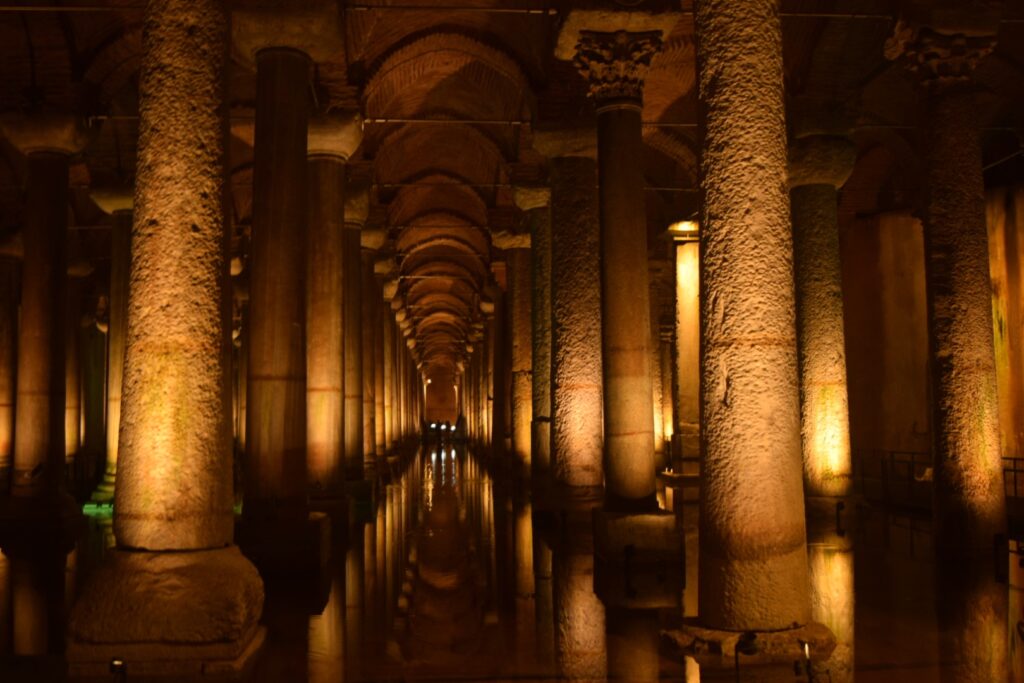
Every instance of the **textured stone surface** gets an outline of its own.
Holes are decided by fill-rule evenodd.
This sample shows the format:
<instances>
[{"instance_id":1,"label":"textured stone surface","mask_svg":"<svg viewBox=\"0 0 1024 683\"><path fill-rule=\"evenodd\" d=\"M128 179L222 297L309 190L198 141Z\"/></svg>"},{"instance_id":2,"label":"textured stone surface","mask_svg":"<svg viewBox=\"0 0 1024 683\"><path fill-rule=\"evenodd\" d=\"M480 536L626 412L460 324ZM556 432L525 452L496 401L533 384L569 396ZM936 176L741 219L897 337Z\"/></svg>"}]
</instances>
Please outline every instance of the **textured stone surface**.
<instances>
[{"instance_id":1,"label":"textured stone surface","mask_svg":"<svg viewBox=\"0 0 1024 683\"><path fill-rule=\"evenodd\" d=\"M531 465L531 426L533 405L532 396L532 330L531 253L529 249L515 249L508 252L509 288L509 336L511 340L510 354L512 379L511 394L512 428L511 436L514 454L524 473L529 473Z\"/></svg>"},{"instance_id":2,"label":"textured stone surface","mask_svg":"<svg viewBox=\"0 0 1024 683\"><path fill-rule=\"evenodd\" d=\"M549 207L550 191L546 190L545 197L546 201L533 210L530 217L531 235L531 338L532 342L531 359L531 398L532 402L531 463L535 482L545 486L549 481L551 457L550 421L551 417L552 304L551 257L551 211Z\"/></svg>"},{"instance_id":3,"label":"textured stone surface","mask_svg":"<svg viewBox=\"0 0 1024 683\"><path fill-rule=\"evenodd\" d=\"M229 419L230 407L227 389L228 337L224 316L227 279L227 258L221 195L223 186L222 71L224 67L225 17L218 1L187 2L174 0L152 4L145 16L145 48L140 85L140 131L131 262L127 336L114 529L120 546L156 550L202 549L223 546L231 541L233 520Z\"/></svg>"},{"instance_id":4,"label":"textured stone surface","mask_svg":"<svg viewBox=\"0 0 1024 683\"><path fill-rule=\"evenodd\" d=\"M98 588L85 590L76 607L69 625L69 636L75 643L106 644L149 642L155 643L196 645L223 642L236 642L250 636L261 614L263 602L263 583L256 571L235 546L217 550L163 553L114 551L90 580Z\"/></svg>"},{"instance_id":5,"label":"textured stone surface","mask_svg":"<svg viewBox=\"0 0 1024 683\"><path fill-rule=\"evenodd\" d=\"M791 191L797 307L797 327L801 396L802 451L804 464L805 494L819 496L845 496L852 487L852 461L850 449L849 416L844 335L842 286L838 225L838 198L834 184L815 183L793 187ZM840 169L831 169L831 180L839 180L852 163ZM821 168L826 172L810 178L816 181L828 176L829 168Z\"/></svg>"},{"instance_id":6,"label":"textured stone surface","mask_svg":"<svg viewBox=\"0 0 1024 683\"><path fill-rule=\"evenodd\" d=\"M355 222L349 213L349 203L346 199L345 214L345 228L343 236L343 262L342 266L343 288L344 386L345 391L343 415L344 421L343 435L346 478L348 472L361 469L363 456L363 406L362 309L363 293L359 222Z\"/></svg>"},{"instance_id":7,"label":"textured stone surface","mask_svg":"<svg viewBox=\"0 0 1024 683\"><path fill-rule=\"evenodd\" d=\"M700 56L699 82L706 123L701 162L704 199L702 226L702 291L701 398L704 453L701 497L700 618L705 625L726 629L778 629L809 620L809 608L802 489L791 231L787 187L787 156L783 98L782 39L777 0L702 0L696 4L695 22Z\"/></svg>"},{"instance_id":8,"label":"textured stone surface","mask_svg":"<svg viewBox=\"0 0 1024 683\"><path fill-rule=\"evenodd\" d=\"M575 496L590 497L597 495L603 483L603 451L599 231L597 211L596 164L591 160L580 157L566 157L551 160L552 217L552 390L552 471L555 484L575 491Z\"/></svg>"}]
</instances>

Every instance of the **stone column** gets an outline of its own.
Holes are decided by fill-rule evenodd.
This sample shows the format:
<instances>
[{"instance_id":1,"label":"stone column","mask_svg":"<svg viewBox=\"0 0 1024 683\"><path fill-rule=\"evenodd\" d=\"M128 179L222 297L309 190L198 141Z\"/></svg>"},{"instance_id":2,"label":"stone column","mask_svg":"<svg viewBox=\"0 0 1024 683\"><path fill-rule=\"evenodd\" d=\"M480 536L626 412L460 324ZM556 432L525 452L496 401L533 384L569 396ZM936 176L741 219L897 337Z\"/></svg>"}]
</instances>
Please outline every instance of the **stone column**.
<instances>
[{"instance_id":1,"label":"stone column","mask_svg":"<svg viewBox=\"0 0 1024 683\"><path fill-rule=\"evenodd\" d=\"M675 418L673 446L673 459L699 456L700 413L700 246L697 240L696 223L692 235L686 239L678 238L675 245L675 346L673 355L675 364L674 407ZM679 463L674 463L674 468L679 469Z\"/></svg>"},{"instance_id":2,"label":"stone column","mask_svg":"<svg viewBox=\"0 0 1024 683\"><path fill-rule=\"evenodd\" d=\"M70 619L68 653L72 677L108 677L110 659L120 656L139 671L152 670L169 677L181 677L201 669L240 667L258 650L263 593L260 575L232 544L233 528L229 386L228 269L223 208L225 106L223 82L227 20L222 3L215 0L167 0L149 3L143 16L143 53L140 80L140 126L121 427L114 523L117 549L109 553L76 604Z\"/></svg>"},{"instance_id":3,"label":"stone column","mask_svg":"<svg viewBox=\"0 0 1024 683\"><path fill-rule=\"evenodd\" d=\"M364 250L362 254L361 271L363 300L362 305L362 318L360 326L362 338L362 370L363 390L362 394L363 440L363 463L375 462L377 451L376 416L376 361L375 347L377 342L376 287L374 276L372 251ZM358 475L353 472L351 479L362 479L362 463Z\"/></svg>"},{"instance_id":4,"label":"stone column","mask_svg":"<svg viewBox=\"0 0 1024 683\"><path fill-rule=\"evenodd\" d=\"M85 141L77 122L70 115L6 120L2 123L7 139L27 157L27 168L20 325L18 330L14 464L11 491L16 513L45 514L70 511L71 499L61 493L65 456L65 383L66 269L69 156L82 148Z\"/></svg>"},{"instance_id":5,"label":"stone column","mask_svg":"<svg viewBox=\"0 0 1024 683\"><path fill-rule=\"evenodd\" d=\"M512 447L520 476L528 476L531 471L532 373L531 251L527 248L508 249L509 296L510 304L510 328L508 336L511 340L511 373Z\"/></svg>"},{"instance_id":6,"label":"stone column","mask_svg":"<svg viewBox=\"0 0 1024 683\"><path fill-rule=\"evenodd\" d=\"M249 346L244 517L252 533L266 539L291 536L307 520L306 411L306 367L304 329L305 313L306 235L308 214L307 179L308 90L311 60L304 52L286 47L265 47L256 53L256 110L253 181L253 219L250 264ZM281 549L269 547L265 550L274 554Z\"/></svg>"},{"instance_id":7,"label":"stone column","mask_svg":"<svg viewBox=\"0 0 1024 683\"><path fill-rule=\"evenodd\" d=\"M551 302L551 218L549 189L518 187L514 195L517 206L528 215L531 242L529 288L532 299L530 303L531 325L531 445L531 477L535 487L544 488L549 484L551 465L551 328L552 323Z\"/></svg>"},{"instance_id":8,"label":"stone column","mask_svg":"<svg viewBox=\"0 0 1024 683\"><path fill-rule=\"evenodd\" d=\"M797 309L797 329L801 394L804 491L806 501L812 620L827 625L836 637L836 648L827 662L821 662L836 683L853 681L854 653L854 604L853 545L850 530L836 527L841 519L844 527L851 515L843 514L851 503L842 500L852 492L852 481L839 238L837 189L845 183L856 161L856 147L841 137L815 136L798 139L791 144L789 181L792 212Z\"/></svg>"},{"instance_id":9,"label":"stone column","mask_svg":"<svg viewBox=\"0 0 1024 683\"><path fill-rule=\"evenodd\" d=\"M107 502L113 500L117 467L124 364L126 340L131 254L131 239L133 196L130 189L95 190L91 195L95 203L111 217L111 255L108 326L106 463L103 478L91 498L98 502Z\"/></svg>"},{"instance_id":10,"label":"stone column","mask_svg":"<svg viewBox=\"0 0 1024 683\"><path fill-rule=\"evenodd\" d=\"M368 196L366 186L355 191L348 187L345 206L345 227L343 239L343 300L344 372L345 401L344 406L344 463L346 481L362 479L364 449L363 362L363 285L361 243L361 230L366 221L368 210Z\"/></svg>"},{"instance_id":11,"label":"stone column","mask_svg":"<svg viewBox=\"0 0 1024 683\"><path fill-rule=\"evenodd\" d=\"M393 452L395 443L396 409L399 403L397 399L395 389L397 385L398 375L396 364L397 355L395 343L395 330L388 306L382 306L381 313L381 320L383 339L381 344L383 356L383 392L384 436L385 450L389 453Z\"/></svg>"},{"instance_id":12,"label":"stone column","mask_svg":"<svg viewBox=\"0 0 1024 683\"><path fill-rule=\"evenodd\" d=\"M838 187L845 183L856 160L856 148L843 138L816 136L796 140L790 148L790 167L789 182L792 208L802 420L802 442L805 496L846 496L851 489L852 467L850 449L838 224Z\"/></svg>"},{"instance_id":13,"label":"stone column","mask_svg":"<svg viewBox=\"0 0 1024 683\"><path fill-rule=\"evenodd\" d=\"M597 207L597 173L595 161L585 156L562 156L550 160L552 241L551 285L552 336L551 375L551 451L553 484L564 493L564 500L589 504L599 503L604 478L603 461L601 320L599 234Z\"/></svg>"},{"instance_id":14,"label":"stone column","mask_svg":"<svg viewBox=\"0 0 1024 683\"><path fill-rule=\"evenodd\" d=\"M588 533L589 520L583 521L573 520L573 528L553 554L553 581L556 660L559 676L570 681L589 681L598 683L606 680L608 659L606 650L605 607L595 593L593 539ZM556 196L553 205L558 206Z\"/></svg>"},{"instance_id":15,"label":"stone column","mask_svg":"<svg viewBox=\"0 0 1024 683\"><path fill-rule=\"evenodd\" d=\"M314 496L336 498L342 497L345 475L344 468L343 411L344 395L343 268L345 185L345 163L361 140L359 120L335 118L315 118L310 124L308 133L309 215L306 282L306 452L310 490Z\"/></svg>"},{"instance_id":16,"label":"stone column","mask_svg":"<svg viewBox=\"0 0 1024 683\"><path fill-rule=\"evenodd\" d=\"M648 65L661 44L661 31L629 32L581 31L574 62L590 84L590 94L596 101L597 111L601 286L606 508L618 511L653 511L657 506L654 461L652 384L649 353L650 311L641 127L642 87Z\"/></svg>"},{"instance_id":17,"label":"stone column","mask_svg":"<svg viewBox=\"0 0 1024 683\"><path fill-rule=\"evenodd\" d=\"M924 225L925 272L930 357L934 478L933 523L938 568L937 599L941 649L956 664L943 668L942 681L1002 680L1007 670L1006 616L1008 595L1005 585L995 582L992 562L994 548L999 562L1006 562L1006 512L1002 473L991 304L982 149L972 73L976 64L994 50L998 19L980 12L960 17L962 23L922 27L903 25L887 46L888 57L901 56L908 67L922 79L927 95L928 120L926 177L928 189Z\"/></svg>"},{"instance_id":18,"label":"stone column","mask_svg":"<svg viewBox=\"0 0 1024 683\"><path fill-rule=\"evenodd\" d=\"M384 370L385 364L384 329L386 325L386 318L380 289L375 282L373 294L377 297L374 301L373 308L374 343L373 349L374 386L375 444L375 452L378 457L385 457L389 452L387 440L387 416L385 410L385 381Z\"/></svg>"},{"instance_id":19,"label":"stone column","mask_svg":"<svg viewBox=\"0 0 1024 683\"><path fill-rule=\"evenodd\" d=\"M698 76L705 124L701 168L704 199L701 226L702 289L701 314L701 408L704 452L700 521L699 616L705 626L729 630L779 630L806 623L810 617L805 523L803 507L791 232L788 203L781 30L777 0L702 0L696 4L695 25L700 53Z\"/></svg>"},{"instance_id":20,"label":"stone column","mask_svg":"<svg viewBox=\"0 0 1024 683\"><path fill-rule=\"evenodd\" d=\"M18 281L20 268L17 260L11 257L0 257L0 498L7 496L10 489L15 413L15 374L17 358L18 312Z\"/></svg>"},{"instance_id":21,"label":"stone column","mask_svg":"<svg viewBox=\"0 0 1024 683\"><path fill-rule=\"evenodd\" d=\"M81 448L82 424L82 405L81 358L79 340L82 312L82 298L83 278L69 278L65 299L65 318L63 331L65 336L65 403L64 426L64 469L66 481L72 482L75 461Z\"/></svg>"}]
</instances>

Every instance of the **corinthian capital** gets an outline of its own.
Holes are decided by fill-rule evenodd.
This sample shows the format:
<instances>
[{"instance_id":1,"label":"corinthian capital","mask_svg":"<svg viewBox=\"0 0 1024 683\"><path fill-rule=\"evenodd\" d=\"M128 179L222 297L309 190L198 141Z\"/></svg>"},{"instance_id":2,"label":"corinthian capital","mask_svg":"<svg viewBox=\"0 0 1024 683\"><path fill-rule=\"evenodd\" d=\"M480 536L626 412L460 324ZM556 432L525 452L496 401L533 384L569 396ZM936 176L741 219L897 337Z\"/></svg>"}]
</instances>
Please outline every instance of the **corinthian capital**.
<instances>
[{"instance_id":1,"label":"corinthian capital","mask_svg":"<svg viewBox=\"0 0 1024 683\"><path fill-rule=\"evenodd\" d=\"M580 32L574 63L589 84L590 96L600 101L616 99L641 99L644 80L652 58L660 48L662 31L629 32L625 31L601 32L584 30Z\"/></svg>"},{"instance_id":2,"label":"corinthian capital","mask_svg":"<svg viewBox=\"0 0 1024 683\"><path fill-rule=\"evenodd\" d=\"M891 60L898 60L929 89L938 89L969 84L977 64L994 50L996 43L996 35L938 31L925 26L917 26L901 21L897 26L893 36L885 44L885 56Z\"/></svg>"}]
</instances>

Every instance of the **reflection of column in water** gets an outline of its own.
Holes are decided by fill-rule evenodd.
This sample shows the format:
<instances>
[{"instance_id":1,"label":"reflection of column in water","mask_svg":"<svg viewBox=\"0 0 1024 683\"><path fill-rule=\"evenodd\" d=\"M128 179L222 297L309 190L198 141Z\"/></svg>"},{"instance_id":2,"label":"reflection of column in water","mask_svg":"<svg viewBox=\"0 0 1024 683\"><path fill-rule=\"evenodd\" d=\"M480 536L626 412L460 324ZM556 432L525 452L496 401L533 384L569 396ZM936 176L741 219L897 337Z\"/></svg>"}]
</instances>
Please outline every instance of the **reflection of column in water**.
<instances>
[{"instance_id":1,"label":"reflection of column in water","mask_svg":"<svg viewBox=\"0 0 1024 683\"><path fill-rule=\"evenodd\" d=\"M836 647L829 659L815 666L821 676L833 683L851 683L854 679L854 554L852 544L833 535L824 542L811 536L808 547L811 588L812 620L826 625L836 637ZM828 670L828 678L823 674Z\"/></svg>"},{"instance_id":2,"label":"reflection of column in water","mask_svg":"<svg viewBox=\"0 0 1024 683\"><path fill-rule=\"evenodd\" d=\"M396 534L397 530L396 511L397 486L392 484L387 486L386 517L387 533L386 550L385 591L384 595L385 633L389 632L393 623L395 592L395 571L397 544Z\"/></svg>"},{"instance_id":3,"label":"reflection of column in water","mask_svg":"<svg viewBox=\"0 0 1024 683\"><path fill-rule=\"evenodd\" d=\"M6 555L0 552L0 655L8 654L11 650L12 602L12 594L11 567Z\"/></svg>"},{"instance_id":4,"label":"reflection of column in water","mask_svg":"<svg viewBox=\"0 0 1024 683\"><path fill-rule=\"evenodd\" d=\"M328 602L321 614L309 616L308 633L308 683L342 683L346 678L345 656L346 652L346 586L341 577L336 574L332 579Z\"/></svg>"},{"instance_id":5,"label":"reflection of column in water","mask_svg":"<svg viewBox=\"0 0 1024 683\"><path fill-rule=\"evenodd\" d=\"M533 544L532 506L529 501L521 501L518 507L515 518L515 574L516 596L516 621L518 658L533 661L536 652L535 587Z\"/></svg>"},{"instance_id":6,"label":"reflection of column in water","mask_svg":"<svg viewBox=\"0 0 1024 683\"><path fill-rule=\"evenodd\" d=\"M1009 630L1011 641L1018 645L1010 649L1012 658L1009 664L1011 674L1010 679L1014 681L1024 681L1024 636L1024 566L1020 563L1024 562L1024 550L1018 540L1016 553L1010 555L1009 582Z\"/></svg>"},{"instance_id":7,"label":"reflection of column in water","mask_svg":"<svg viewBox=\"0 0 1024 683\"><path fill-rule=\"evenodd\" d=\"M376 557L376 523L368 523L363 526L363 564L364 580L363 589L364 619L369 640L376 632L378 617L375 607L375 595L377 580Z\"/></svg>"},{"instance_id":8,"label":"reflection of column in water","mask_svg":"<svg viewBox=\"0 0 1024 683\"><path fill-rule=\"evenodd\" d=\"M944 553L939 549L937 560L936 610L939 630L940 656L944 662L940 677L941 683L986 683L1000 680L1009 667L1007 661L1006 632L1007 586L995 580L991 559L978 556L971 557L959 550ZM943 542L937 538L937 545Z\"/></svg>"},{"instance_id":9,"label":"reflection of column in water","mask_svg":"<svg viewBox=\"0 0 1024 683\"><path fill-rule=\"evenodd\" d=\"M50 654L60 649L63 644L62 625L64 613L63 597L64 591L64 555L54 552L46 552L29 557L14 555L8 557L11 580L13 623L12 651L14 655L31 656Z\"/></svg>"},{"instance_id":10,"label":"reflection of column in water","mask_svg":"<svg viewBox=\"0 0 1024 683\"><path fill-rule=\"evenodd\" d=\"M375 545L376 556L375 567L375 590L373 603L373 610L378 626L378 635L383 638L388 626L386 619L386 606L383 602L386 594L387 574L387 565L386 561L388 540L387 533L387 488L386 485L381 491L380 499L377 508L377 517L375 532L376 536Z\"/></svg>"},{"instance_id":11,"label":"reflection of column in water","mask_svg":"<svg viewBox=\"0 0 1024 683\"><path fill-rule=\"evenodd\" d=\"M357 677L360 656L363 651L362 643L363 639L362 623L363 619L364 561L363 532L358 526L351 535L345 557L345 607L346 611L344 624L345 648L348 664L347 669L353 678Z\"/></svg>"},{"instance_id":12,"label":"reflection of column in water","mask_svg":"<svg viewBox=\"0 0 1024 683\"><path fill-rule=\"evenodd\" d=\"M554 597L556 632L556 655L559 674L569 680L578 681L604 681L606 674L605 608L594 592L594 556L587 538L583 543L575 543L573 547L556 549L553 559Z\"/></svg>"},{"instance_id":13,"label":"reflection of column in water","mask_svg":"<svg viewBox=\"0 0 1024 683\"><path fill-rule=\"evenodd\" d=\"M64 563L64 613L69 614L76 598L76 589L78 574L78 548L73 548L67 557Z\"/></svg>"},{"instance_id":14,"label":"reflection of column in water","mask_svg":"<svg viewBox=\"0 0 1024 683\"><path fill-rule=\"evenodd\" d=\"M659 628L658 616L656 610L640 610L616 608L608 608L607 620L608 675L610 680L637 682L657 682L659 678L659 658L658 654Z\"/></svg>"},{"instance_id":15,"label":"reflection of column in water","mask_svg":"<svg viewBox=\"0 0 1024 683\"><path fill-rule=\"evenodd\" d=\"M534 534L535 594L537 659L544 672L550 672L554 662L555 641L552 568L552 553L550 547L540 534Z\"/></svg>"}]
</instances>

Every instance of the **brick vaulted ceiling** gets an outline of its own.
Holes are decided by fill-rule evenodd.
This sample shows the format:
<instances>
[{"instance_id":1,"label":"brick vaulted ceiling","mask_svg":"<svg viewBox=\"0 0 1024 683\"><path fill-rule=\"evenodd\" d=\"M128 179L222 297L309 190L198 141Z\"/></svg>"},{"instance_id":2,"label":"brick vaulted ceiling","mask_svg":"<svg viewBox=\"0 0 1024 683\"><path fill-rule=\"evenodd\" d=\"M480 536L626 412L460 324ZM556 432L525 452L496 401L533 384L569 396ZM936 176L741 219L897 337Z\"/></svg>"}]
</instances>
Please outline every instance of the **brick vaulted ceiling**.
<instances>
[{"instance_id":1,"label":"brick vaulted ceiling","mask_svg":"<svg viewBox=\"0 0 1024 683\"><path fill-rule=\"evenodd\" d=\"M392 284L413 326L419 360L437 372L456 373L487 294L503 284L493 264L503 258L491 235L525 229L512 198L514 185L544 183L546 161L532 148L535 129L593 125L594 113L582 80L570 63L556 58L555 46L569 10L586 4L614 10L642 9L648 0L450 0L339 0L328 5L343 39L335 50L317 62L309 95L320 112L359 110L366 119L364 140L350 166L350 177L371 187L370 226L387 235L378 257L378 273ZM76 111L93 122L95 139L72 166L72 249L102 276L109 251L103 216L89 199L88 187L130 183L134 172L142 0L18 0L35 11L0 10L0 114L41 107ZM843 120L868 160L848 187L843 210L866 213L892 201L915 202L921 99L902 73L885 60L883 48L905 4L886 0L782 0L789 121L794 134ZM694 215L697 203L698 116L691 0L675 4L678 19L652 64L644 95L644 134L649 232L656 237L670 222ZM997 50L979 73L992 96L982 112L988 160L999 160L1021 148L1018 136L1024 116L1024 7L1008 1ZM233 56L227 77L231 122L227 166L234 255L244 260L251 209L251 161L255 80L252 68ZM12 240L21 224L24 162L7 143L0 143L0 236ZM234 0L232 6L288 4L278 0ZM659 259L665 242L651 239L651 258Z\"/></svg>"}]
</instances>

